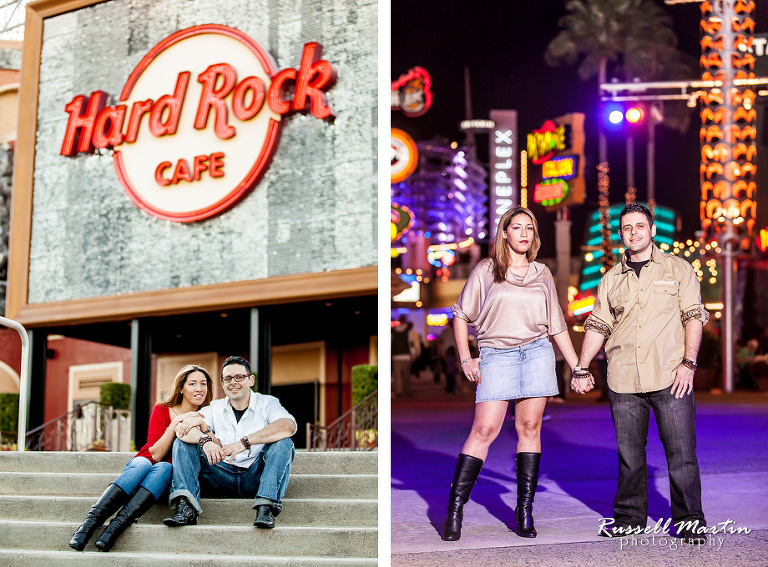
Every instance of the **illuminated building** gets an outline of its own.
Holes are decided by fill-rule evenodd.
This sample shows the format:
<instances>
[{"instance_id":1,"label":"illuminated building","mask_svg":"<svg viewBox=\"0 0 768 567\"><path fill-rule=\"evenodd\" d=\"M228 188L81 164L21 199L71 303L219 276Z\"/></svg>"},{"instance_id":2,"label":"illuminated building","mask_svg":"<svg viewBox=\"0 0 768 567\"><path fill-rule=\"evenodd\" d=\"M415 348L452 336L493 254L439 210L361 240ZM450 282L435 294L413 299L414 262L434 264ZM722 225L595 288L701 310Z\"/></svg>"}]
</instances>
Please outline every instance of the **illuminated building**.
<instances>
[{"instance_id":1,"label":"illuminated building","mask_svg":"<svg viewBox=\"0 0 768 567\"><path fill-rule=\"evenodd\" d=\"M755 58L751 52L755 22L753 15L755 4L753 0L737 0L733 2L711 2L707 0L701 4L702 55L701 59L702 79L720 82L723 88L717 86L700 93L701 111L701 161L700 168L701 190L700 216L706 242L732 227L741 237L752 236L756 217L756 110L754 106L757 86L749 84L749 80L755 78L754 68ZM749 248L749 238L744 238L741 246ZM746 84L734 85L737 80Z\"/></svg>"}]
</instances>

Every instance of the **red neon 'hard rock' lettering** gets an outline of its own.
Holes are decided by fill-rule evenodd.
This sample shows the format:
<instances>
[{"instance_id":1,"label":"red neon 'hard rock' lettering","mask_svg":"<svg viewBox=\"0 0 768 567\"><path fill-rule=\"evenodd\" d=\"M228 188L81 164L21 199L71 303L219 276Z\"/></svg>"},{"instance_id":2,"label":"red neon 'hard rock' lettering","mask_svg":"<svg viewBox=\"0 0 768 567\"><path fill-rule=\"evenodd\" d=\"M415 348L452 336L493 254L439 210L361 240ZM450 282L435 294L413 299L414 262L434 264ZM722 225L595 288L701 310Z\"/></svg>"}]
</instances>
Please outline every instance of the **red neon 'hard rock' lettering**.
<instances>
[{"instance_id":1,"label":"red neon 'hard rock' lettering","mask_svg":"<svg viewBox=\"0 0 768 567\"><path fill-rule=\"evenodd\" d=\"M222 63L210 66L199 76L198 81L203 84L203 88L194 124L195 129L206 129L210 109L214 110L215 115L214 126L214 133L221 139L228 139L235 135L235 129L227 123L227 108L224 99L232 90L236 82L236 70L230 65ZM223 80L219 89L214 88L220 76Z\"/></svg>"},{"instance_id":2,"label":"red neon 'hard rock' lettering","mask_svg":"<svg viewBox=\"0 0 768 567\"><path fill-rule=\"evenodd\" d=\"M70 114L61 150L60 155L73 156L80 152L92 152L94 148L93 143L93 132L97 114L104 108L107 95L104 91L94 91L89 98L85 112L81 114L82 107L85 98L82 94L74 97L72 101L65 106L65 110Z\"/></svg>"},{"instance_id":3,"label":"red neon 'hard rock' lettering","mask_svg":"<svg viewBox=\"0 0 768 567\"><path fill-rule=\"evenodd\" d=\"M214 132L219 139L229 139L236 135L236 130L228 121L229 110L227 98L232 93L232 112L238 120L245 121L254 118L263 107L265 99L270 109L279 114L307 111L317 118L333 121L335 114L326 97L326 92L336 81L336 70L332 64L320 58L322 47L319 43L311 42L304 45L299 69L287 68L273 75L268 90L260 77L249 76L238 82L235 68L226 63L219 63L208 67L197 79L203 86L193 126L197 129L206 129L211 111L214 115ZM191 72L179 72L174 92L160 97L155 102L151 99L134 102L128 114L128 122L122 135L127 109L124 105L104 107L108 94L95 90L88 99L84 113L82 109L86 99L84 95L75 96L64 108L70 114L61 151L62 155L73 156L80 152L91 152L96 148L104 148L137 141L143 116L149 113L148 128L154 137L176 134ZM291 82L295 84L293 100L287 100L288 87ZM248 91L253 92L250 104L245 105Z\"/></svg>"},{"instance_id":4,"label":"red neon 'hard rock' lettering","mask_svg":"<svg viewBox=\"0 0 768 567\"><path fill-rule=\"evenodd\" d=\"M335 69L329 62L319 59L322 51L322 46L315 42L311 42L304 45L293 101L292 109L296 111L305 110L306 98L310 100L310 112L317 118L325 119L335 115L327 101L324 90L328 89L335 83L336 77Z\"/></svg>"},{"instance_id":5,"label":"red neon 'hard rock' lettering","mask_svg":"<svg viewBox=\"0 0 768 567\"><path fill-rule=\"evenodd\" d=\"M149 126L151 133L156 137L172 134L176 133L182 106L190 74L189 72L183 72L178 75L176 86L173 95L165 95L160 97L152 107L150 115ZM165 123L161 122L163 113L166 108L170 109Z\"/></svg>"}]
</instances>

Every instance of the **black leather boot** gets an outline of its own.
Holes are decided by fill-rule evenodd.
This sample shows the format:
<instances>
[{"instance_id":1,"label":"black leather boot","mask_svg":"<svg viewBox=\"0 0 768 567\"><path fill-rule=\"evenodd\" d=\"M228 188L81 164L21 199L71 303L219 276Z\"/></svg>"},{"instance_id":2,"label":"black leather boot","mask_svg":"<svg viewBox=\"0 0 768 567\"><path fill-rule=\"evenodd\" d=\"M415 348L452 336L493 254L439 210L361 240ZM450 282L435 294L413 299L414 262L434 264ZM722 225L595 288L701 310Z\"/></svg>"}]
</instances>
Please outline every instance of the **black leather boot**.
<instances>
[{"instance_id":1,"label":"black leather boot","mask_svg":"<svg viewBox=\"0 0 768 567\"><path fill-rule=\"evenodd\" d=\"M101 551L107 552L112 548L115 542L122 532L154 505L156 501L152 493L144 488L140 486L134 494L118 513L110 522L95 543L95 547Z\"/></svg>"},{"instance_id":2,"label":"black leather boot","mask_svg":"<svg viewBox=\"0 0 768 567\"><path fill-rule=\"evenodd\" d=\"M448 507L442 539L446 541L460 540L463 516L463 506L469 499L472 488L475 484L483 464L483 460L463 453L459 454L449 497Z\"/></svg>"},{"instance_id":3,"label":"black leather boot","mask_svg":"<svg viewBox=\"0 0 768 567\"><path fill-rule=\"evenodd\" d=\"M91 508L83 522L70 541L69 546L78 551L82 551L96 528L100 527L106 519L119 509L126 501L128 496L121 488L114 484L110 484L109 486L99 499Z\"/></svg>"},{"instance_id":4,"label":"black leather boot","mask_svg":"<svg viewBox=\"0 0 768 567\"><path fill-rule=\"evenodd\" d=\"M523 452L517 454L516 459L517 497L517 505L515 511L517 526L517 533L520 537L533 538L537 537L532 514L532 507L537 484L541 453Z\"/></svg>"},{"instance_id":5,"label":"black leather boot","mask_svg":"<svg viewBox=\"0 0 768 567\"><path fill-rule=\"evenodd\" d=\"M177 506L175 514L169 518L163 520L164 524L171 527L177 527L187 525L193 525L197 524L197 512L188 501L185 497L180 497Z\"/></svg>"}]
</instances>

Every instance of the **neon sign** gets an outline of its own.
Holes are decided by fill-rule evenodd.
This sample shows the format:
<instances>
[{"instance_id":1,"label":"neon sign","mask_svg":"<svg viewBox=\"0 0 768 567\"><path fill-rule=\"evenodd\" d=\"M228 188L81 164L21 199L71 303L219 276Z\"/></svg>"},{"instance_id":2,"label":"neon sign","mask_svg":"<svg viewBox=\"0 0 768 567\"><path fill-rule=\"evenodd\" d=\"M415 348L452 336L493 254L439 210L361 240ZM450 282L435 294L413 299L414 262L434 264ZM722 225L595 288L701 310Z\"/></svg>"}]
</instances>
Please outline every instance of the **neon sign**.
<instances>
[{"instance_id":1,"label":"neon sign","mask_svg":"<svg viewBox=\"0 0 768 567\"><path fill-rule=\"evenodd\" d=\"M413 117L417 117L422 115L427 112L431 106L433 97L431 90L431 79L427 71L421 67L418 66L411 69L406 73L402 75L395 81L391 83L391 110L401 110L406 116Z\"/></svg>"},{"instance_id":2,"label":"neon sign","mask_svg":"<svg viewBox=\"0 0 768 567\"><path fill-rule=\"evenodd\" d=\"M510 208L518 203L517 168L518 161L516 155L517 110L491 110L490 119L494 123L494 127L489 137L490 145L490 160L491 212L492 228L494 232L501 216Z\"/></svg>"},{"instance_id":3,"label":"neon sign","mask_svg":"<svg viewBox=\"0 0 768 567\"><path fill-rule=\"evenodd\" d=\"M253 188L268 167L278 142L282 117L295 112L308 113L317 118L329 121L336 117L324 94L335 83L336 71L332 64L321 59L322 46L314 42L304 44L299 69L288 68L278 71L270 55L253 39L236 29L218 24L206 24L181 30L165 38L146 54L129 76L119 96L120 105L106 106L108 94L98 89L89 95L77 95L64 107L69 116L60 152L64 156L72 157L100 149L114 149L113 160L118 179L131 200L145 212L165 220L187 222L205 219L231 206Z\"/></svg>"},{"instance_id":4,"label":"neon sign","mask_svg":"<svg viewBox=\"0 0 768 567\"><path fill-rule=\"evenodd\" d=\"M575 176L577 172L577 156L564 156L562 157L554 158L544 162L542 165L542 177L544 180L554 178L569 179Z\"/></svg>"},{"instance_id":5,"label":"neon sign","mask_svg":"<svg viewBox=\"0 0 768 567\"><path fill-rule=\"evenodd\" d=\"M594 296L587 296L573 301L568 304L568 316L577 316L584 315L591 312L594 308L595 298Z\"/></svg>"},{"instance_id":6,"label":"neon sign","mask_svg":"<svg viewBox=\"0 0 768 567\"><path fill-rule=\"evenodd\" d=\"M391 128L391 183L398 183L406 179L415 171L418 161L418 152L416 144L412 138L405 132L396 128Z\"/></svg>"},{"instance_id":7,"label":"neon sign","mask_svg":"<svg viewBox=\"0 0 768 567\"><path fill-rule=\"evenodd\" d=\"M768 229L761 229L758 236L757 241L757 245L761 252L766 252L768 249Z\"/></svg>"},{"instance_id":8,"label":"neon sign","mask_svg":"<svg viewBox=\"0 0 768 567\"><path fill-rule=\"evenodd\" d=\"M426 322L428 326L437 327L443 327L447 325L448 321L448 315L445 313L429 313L426 318Z\"/></svg>"},{"instance_id":9,"label":"neon sign","mask_svg":"<svg viewBox=\"0 0 768 567\"><path fill-rule=\"evenodd\" d=\"M566 181L559 179L551 179L535 185L534 190L534 202L547 206L555 205L564 199L568 195L569 187Z\"/></svg>"},{"instance_id":10,"label":"neon sign","mask_svg":"<svg viewBox=\"0 0 768 567\"><path fill-rule=\"evenodd\" d=\"M553 120L546 120L540 129L534 131L527 136L527 149L529 157L534 164L540 164L552 157L555 151L562 151L566 149L566 129L565 125L557 125Z\"/></svg>"}]
</instances>

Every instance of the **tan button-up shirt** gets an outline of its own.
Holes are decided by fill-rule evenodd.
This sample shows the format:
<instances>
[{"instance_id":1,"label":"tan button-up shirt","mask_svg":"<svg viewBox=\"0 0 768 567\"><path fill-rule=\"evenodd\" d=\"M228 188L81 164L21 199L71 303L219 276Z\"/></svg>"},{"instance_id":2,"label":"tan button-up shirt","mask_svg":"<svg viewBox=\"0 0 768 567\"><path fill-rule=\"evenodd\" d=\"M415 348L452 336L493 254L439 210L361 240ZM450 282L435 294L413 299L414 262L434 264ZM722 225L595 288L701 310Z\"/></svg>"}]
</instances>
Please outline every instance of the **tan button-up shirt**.
<instances>
[{"instance_id":1,"label":"tan button-up shirt","mask_svg":"<svg viewBox=\"0 0 768 567\"><path fill-rule=\"evenodd\" d=\"M685 354L685 324L694 318L707 322L710 315L701 303L699 281L692 267L686 260L663 252L653 245L651 260L641 269L639 278L629 265L625 253L620 263L608 270L599 283L594 309L585 323L585 329L596 331L607 337L606 352L608 359L608 387L616 393L636 393L657 391L669 387L674 381L677 368Z\"/></svg>"}]
</instances>

